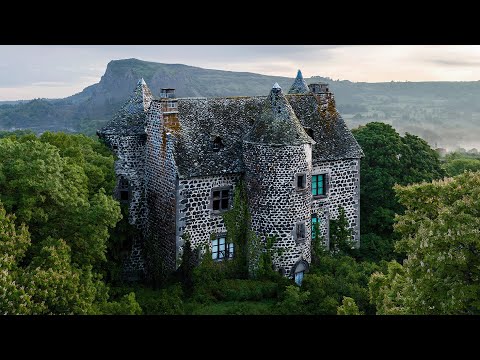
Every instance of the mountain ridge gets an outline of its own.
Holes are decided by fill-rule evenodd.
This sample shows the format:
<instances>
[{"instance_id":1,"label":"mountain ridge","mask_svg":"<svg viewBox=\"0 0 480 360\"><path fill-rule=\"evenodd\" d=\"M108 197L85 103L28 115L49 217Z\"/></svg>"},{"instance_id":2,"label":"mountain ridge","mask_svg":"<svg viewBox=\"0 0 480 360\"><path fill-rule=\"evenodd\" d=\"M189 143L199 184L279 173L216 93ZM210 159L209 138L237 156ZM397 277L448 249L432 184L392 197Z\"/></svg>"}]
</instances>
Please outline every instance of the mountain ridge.
<instances>
[{"instance_id":1,"label":"mountain ridge","mask_svg":"<svg viewBox=\"0 0 480 360\"><path fill-rule=\"evenodd\" d=\"M29 128L37 132L60 130L92 134L114 115L129 96L140 78L144 78L154 96L158 96L162 87L174 87L178 97L252 96L257 95L267 95L272 85L276 82L287 92L294 81L294 77L287 77L266 75L249 72L239 72L204 68L182 64L165 64L131 58L110 61L99 82L88 86L80 92L62 99L37 99L25 102L0 104L0 130ZM400 132L408 131L426 138L431 143L447 144L446 139L451 142L450 146L455 143L467 144L472 143L472 130L477 132L480 121L480 81L464 82L388 82L379 83L353 82L347 80L334 80L319 75L305 79L308 84L317 81L328 82L335 97L338 109L351 128L375 120L391 123ZM465 131L458 131L459 125L465 127Z\"/></svg>"}]
</instances>

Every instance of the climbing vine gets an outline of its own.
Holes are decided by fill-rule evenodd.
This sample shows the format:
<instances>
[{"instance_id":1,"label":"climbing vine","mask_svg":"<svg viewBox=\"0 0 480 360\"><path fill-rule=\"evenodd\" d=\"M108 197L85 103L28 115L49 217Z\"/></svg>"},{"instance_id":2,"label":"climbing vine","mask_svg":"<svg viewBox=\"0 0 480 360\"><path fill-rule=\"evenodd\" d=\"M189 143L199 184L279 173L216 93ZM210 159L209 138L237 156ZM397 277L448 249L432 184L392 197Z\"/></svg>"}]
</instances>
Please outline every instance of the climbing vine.
<instances>
[{"instance_id":1,"label":"climbing vine","mask_svg":"<svg viewBox=\"0 0 480 360\"><path fill-rule=\"evenodd\" d=\"M223 214L223 218L227 231L226 242L234 244L236 256L234 262L236 262L236 270L239 276L254 278L269 277L275 272L273 268L273 263L276 258L281 255L281 249L275 248L276 237L267 237L264 244L251 228L251 217L248 207L248 200L246 188L244 182L240 181L235 189L233 199L233 205L231 209Z\"/></svg>"}]
</instances>

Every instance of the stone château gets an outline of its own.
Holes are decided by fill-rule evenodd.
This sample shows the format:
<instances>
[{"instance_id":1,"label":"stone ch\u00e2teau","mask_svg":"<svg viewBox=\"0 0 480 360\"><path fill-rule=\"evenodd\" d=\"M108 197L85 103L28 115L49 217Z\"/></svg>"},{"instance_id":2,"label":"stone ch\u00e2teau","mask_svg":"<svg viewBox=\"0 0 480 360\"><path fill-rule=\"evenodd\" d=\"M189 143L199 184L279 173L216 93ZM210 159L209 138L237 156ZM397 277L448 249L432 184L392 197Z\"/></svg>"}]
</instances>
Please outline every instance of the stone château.
<instances>
[{"instance_id":1,"label":"stone ch\u00e2teau","mask_svg":"<svg viewBox=\"0 0 480 360\"><path fill-rule=\"evenodd\" d=\"M277 236L276 246L284 249L274 264L277 270L300 282L311 261L311 245L314 223L318 224L325 246L329 246L329 220L338 217L339 207L344 207L352 233L352 239L359 247L360 233L360 162L363 152L336 109L333 95L325 83L306 84L299 69L297 77L286 95L276 83L267 96L200 98L176 98L174 89L162 88L160 98L155 99L143 79L139 81L131 97L113 118L98 134L119 158L114 165L117 178L116 196L129 206L129 222L139 228L144 238L149 238L158 248L164 265L171 271L176 269L182 250L184 233L189 233L193 248L209 247L214 260L222 261L235 256L234 246L226 241L226 228L221 214L232 207L233 191L241 179L247 190L252 229L263 242L269 236ZM127 272L144 272L144 241L135 239L130 257L125 266Z\"/></svg>"}]
</instances>

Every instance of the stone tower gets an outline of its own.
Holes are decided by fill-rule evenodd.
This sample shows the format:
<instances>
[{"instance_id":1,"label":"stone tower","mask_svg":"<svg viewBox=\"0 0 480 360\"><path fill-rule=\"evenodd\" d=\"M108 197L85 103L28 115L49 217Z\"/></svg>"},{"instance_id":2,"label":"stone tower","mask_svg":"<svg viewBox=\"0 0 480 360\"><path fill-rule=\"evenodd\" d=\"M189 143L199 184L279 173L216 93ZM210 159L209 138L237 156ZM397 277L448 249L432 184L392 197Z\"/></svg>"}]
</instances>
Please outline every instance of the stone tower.
<instances>
[{"instance_id":1,"label":"stone tower","mask_svg":"<svg viewBox=\"0 0 480 360\"><path fill-rule=\"evenodd\" d=\"M116 156L115 169L117 180L115 195L120 202L128 206L128 222L143 232L146 224L145 189L145 150L147 137L145 132L146 116L148 110L154 97L142 77L138 82L132 95L104 128L97 132L98 136L106 142ZM142 251L142 237L134 237L131 252L124 264L124 271L128 278L136 279L143 273L144 265Z\"/></svg>"},{"instance_id":2,"label":"stone tower","mask_svg":"<svg viewBox=\"0 0 480 360\"><path fill-rule=\"evenodd\" d=\"M312 167L312 146L315 142L308 136L284 95L280 87L276 82L267 98L259 116L243 142L243 157L246 185L249 190L248 199L252 222L252 228L263 242L269 236L277 236L276 248L282 249L281 255L274 259L274 265L281 272L291 277L307 268L311 260L310 246L311 242L311 233L310 229L312 196L310 183Z\"/></svg>"},{"instance_id":3,"label":"stone tower","mask_svg":"<svg viewBox=\"0 0 480 360\"><path fill-rule=\"evenodd\" d=\"M117 184L115 192L116 197L122 202L129 205L129 223L138 227L142 228L145 222L145 210L142 205L144 201L145 145L146 140L145 125L147 111L153 99L153 95L142 77L138 82L131 97L129 98L106 126L96 133L104 140L118 158L115 163L115 172L117 176Z\"/></svg>"}]
</instances>

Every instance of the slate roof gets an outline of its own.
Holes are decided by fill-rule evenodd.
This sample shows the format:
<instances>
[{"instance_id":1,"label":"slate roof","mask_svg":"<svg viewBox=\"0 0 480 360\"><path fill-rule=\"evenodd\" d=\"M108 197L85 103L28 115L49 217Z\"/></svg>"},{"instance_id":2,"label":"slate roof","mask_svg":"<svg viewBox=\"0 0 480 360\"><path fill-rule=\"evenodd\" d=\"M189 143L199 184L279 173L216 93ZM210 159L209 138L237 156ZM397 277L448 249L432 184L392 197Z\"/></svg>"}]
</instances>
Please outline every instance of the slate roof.
<instances>
[{"instance_id":1,"label":"slate roof","mask_svg":"<svg viewBox=\"0 0 480 360\"><path fill-rule=\"evenodd\" d=\"M142 77L138 82L132 95L124 104L107 125L98 132L101 135L126 135L141 134L145 133L145 125L146 113L153 99L153 95Z\"/></svg>"},{"instance_id":2,"label":"slate roof","mask_svg":"<svg viewBox=\"0 0 480 360\"><path fill-rule=\"evenodd\" d=\"M195 98L178 98L178 117L180 130L174 150L174 157L177 165L180 178L243 172L242 153L243 140L251 141L252 131L257 120L262 121L261 117L266 107L271 106L271 100L266 96L257 96L253 97ZM313 93L308 94L284 95L301 125L313 129L315 142L312 153L314 165L319 162L362 157L363 153L360 147L343 120L339 115L335 120L327 121L321 117L317 100ZM220 137L224 146L219 152L213 151L213 142L216 137Z\"/></svg>"},{"instance_id":3,"label":"slate roof","mask_svg":"<svg viewBox=\"0 0 480 360\"><path fill-rule=\"evenodd\" d=\"M303 126L300 123L292 108L286 99L279 84L275 83L262 107L260 115L254 122L253 128L249 132L245 138L249 142L279 145L290 145L313 144L315 143L306 133Z\"/></svg>"},{"instance_id":4,"label":"slate roof","mask_svg":"<svg viewBox=\"0 0 480 360\"><path fill-rule=\"evenodd\" d=\"M275 85L268 96L203 98L178 98L178 130L174 147L174 156L180 178L236 173L243 172L242 153L243 141L261 142L284 146L309 143L313 144L312 156L314 165L319 162L363 157L363 152L341 117L329 120L323 116L320 110L319 98L310 92L303 94L283 94L279 86ZM101 136L108 135L124 135L145 134L145 126L146 114L154 97L142 78L138 83L132 96L106 126L97 133ZM222 139L223 147L220 151L214 151L213 142L218 138ZM307 127L313 130L313 141L306 133L303 127Z\"/></svg>"}]
</instances>

